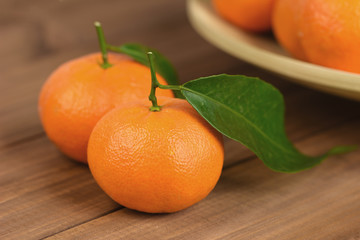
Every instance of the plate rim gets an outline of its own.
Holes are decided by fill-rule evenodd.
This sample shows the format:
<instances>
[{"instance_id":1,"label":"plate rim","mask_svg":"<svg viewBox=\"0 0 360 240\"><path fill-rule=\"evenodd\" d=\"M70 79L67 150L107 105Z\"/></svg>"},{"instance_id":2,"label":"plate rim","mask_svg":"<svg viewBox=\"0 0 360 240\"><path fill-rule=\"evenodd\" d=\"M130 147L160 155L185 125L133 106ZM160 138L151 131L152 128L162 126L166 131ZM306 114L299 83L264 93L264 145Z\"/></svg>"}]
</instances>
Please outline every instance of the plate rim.
<instances>
[{"instance_id":1,"label":"plate rim","mask_svg":"<svg viewBox=\"0 0 360 240\"><path fill-rule=\"evenodd\" d=\"M319 87L330 88L327 92L330 92L347 97L350 97L338 92L332 92L331 89L349 92L356 95L349 98L354 98L359 93L357 100L360 100L360 74L353 73L329 68L302 61L283 55L259 48L245 42L238 42L240 36L249 34L224 20L213 11L210 0L187 0L187 12L189 20L196 31L209 42L231 55L267 70L271 71L306 85L318 85ZM277 64L271 65L263 63L276 60ZM236 46L241 51L232 51L232 46ZM257 61L260 57L263 61ZM286 67L290 66L291 71ZM322 77L326 74L327 78Z\"/></svg>"}]
</instances>

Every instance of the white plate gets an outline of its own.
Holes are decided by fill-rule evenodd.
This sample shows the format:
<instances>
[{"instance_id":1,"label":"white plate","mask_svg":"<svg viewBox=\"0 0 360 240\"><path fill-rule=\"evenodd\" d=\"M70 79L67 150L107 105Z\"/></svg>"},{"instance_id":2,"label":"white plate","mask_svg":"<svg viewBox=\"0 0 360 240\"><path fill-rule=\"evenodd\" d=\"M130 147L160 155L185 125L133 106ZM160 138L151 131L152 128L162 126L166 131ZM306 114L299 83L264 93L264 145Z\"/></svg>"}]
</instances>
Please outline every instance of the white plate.
<instances>
[{"instance_id":1,"label":"white plate","mask_svg":"<svg viewBox=\"0 0 360 240\"><path fill-rule=\"evenodd\" d=\"M249 33L243 31L224 20L216 14L211 5L209 0L188 0L187 4L189 19L196 31L211 43L228 53L236 57L263 68L279 74L299 83L327 92L360 101L360 74L356 74L332 69L297 60L288 56L276 42L273 38Z\"/></svg>"}]
</instances>

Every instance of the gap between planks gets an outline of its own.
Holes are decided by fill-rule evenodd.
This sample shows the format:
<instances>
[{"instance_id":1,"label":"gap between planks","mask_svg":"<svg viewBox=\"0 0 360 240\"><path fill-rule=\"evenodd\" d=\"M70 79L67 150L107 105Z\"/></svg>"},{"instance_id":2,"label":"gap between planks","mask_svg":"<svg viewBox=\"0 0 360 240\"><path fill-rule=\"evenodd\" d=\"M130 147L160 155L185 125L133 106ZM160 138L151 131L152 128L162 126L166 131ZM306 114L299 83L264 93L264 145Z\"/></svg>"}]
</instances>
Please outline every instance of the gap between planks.
<instances>
[{"instance_id":1,"label":"gap between planks","mask_svg":"<svg viewBox=\"0 0 360 240\"><path fill-rule=\"evenodd\" d=\"M39 239L42 240L51 237L57 234L59 234L66 231L78 226L82 225L99 218L103 217L107 215L115 212L120 210L124 208L123 206L119 205L119 206L115 208L103 213L99 215L82 222L76 224L72 226L67 227L60 231L49 235L41 238Z\"/></svg>"}]
</instances>

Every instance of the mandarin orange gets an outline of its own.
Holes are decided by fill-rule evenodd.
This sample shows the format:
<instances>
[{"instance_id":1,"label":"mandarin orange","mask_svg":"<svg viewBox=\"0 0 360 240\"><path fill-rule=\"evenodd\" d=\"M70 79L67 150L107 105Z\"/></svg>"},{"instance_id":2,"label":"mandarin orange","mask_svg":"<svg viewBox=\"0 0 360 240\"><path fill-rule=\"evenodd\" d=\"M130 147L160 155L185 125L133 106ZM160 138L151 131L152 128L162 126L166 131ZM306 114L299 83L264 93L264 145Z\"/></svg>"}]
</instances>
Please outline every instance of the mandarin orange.
<instances>
[{"instance_id":1,"label":"mandarin orange","mask_svg":"<svg viewBox=\"0 0 360 240\"><path fill-rule=\"evenodd\" d=\"M189 207L207 196L217 183L222 170L224 154L222 135L209 125L192 107L186 100L171 98L159 98L159 102L162 107L160 111L150 111L150 102L141 102L135 103L131 106L115 109L105 115L96 125L90 137L88 148L88 161L91 172L99 186L115 201L128 208L151 213L162 213L175 212Z\"/></svg>"},{"instance_id":2,"label":"mandarin orange","mask_svg":"<svg viewBox=\"0 0 360 240\"><path fill-rule=\"evenodd\" d=\"M360 1L354 0L278 0L274 6L273 19L273 28L276 36L281 45L295 57L320 65L341 70L360 73L360 62L358 58L360 51L358 44L360 41L360 28L358 23L360 16Z\"/></svg>"},{"instance_id":3,"label":"mandarin orange","mask_svg":"<svg viewBox=\"0 0 360 240\"><path fill-rule=\"evenodd\" d=\"M151 84L151 78L149 74L149 68L132 60L124 55L109 53L109 63L113 65L107 69L101 68L102 57L100 53L96 53L81 57L63 64L55 70L47 80L42 88L39 99L38 108L41 120L46 133L48 136L64 154L78 161L85 163L87 162L87 145L90 134L97 121L106 113L112 109L119 106L126 105L131 102L140 98L146 98ZM159 90L159 95L172 97L173 93L169 90ZM165 80L160 76L158 76L160 82L166 84Z\"/></svg>"},{"instance_id":4,"label":"mandarin orange","mask_svg":"<svg viewBox=\"0 0 360 240\"><path fill-rule=\"evenodd\" d=\"M271 18L272 10L275 0L256 0L258 1L250 0L212 0L213 5L216 11L223 17L230 22L241 28L245 30L256 32L262 32L267 31L271 29Z\"/></svg>"}]
</instances>

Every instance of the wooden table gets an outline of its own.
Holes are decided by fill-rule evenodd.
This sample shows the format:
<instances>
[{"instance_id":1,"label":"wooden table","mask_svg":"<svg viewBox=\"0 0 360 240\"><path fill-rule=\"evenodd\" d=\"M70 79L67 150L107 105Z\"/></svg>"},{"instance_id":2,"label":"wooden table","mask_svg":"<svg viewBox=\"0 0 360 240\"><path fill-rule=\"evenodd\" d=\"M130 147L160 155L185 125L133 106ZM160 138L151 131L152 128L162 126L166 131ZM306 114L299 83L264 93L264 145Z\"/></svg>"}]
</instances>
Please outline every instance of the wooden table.
<instances>
[{"instance_id":1,"label":"wooden table","mask_svg":"<svg viewBox=\"0 0 360 240\"><path fill-rule=\"evenodd\" d=\"M98 43L92 23L95 19L102 22L108 42L118 44L131 41L149 45L160 50L174 63L183 82L202 76L223 73L257 76L277 86L285 96L286 106L286 128L290 138L303 153L318 154L335 145L360 143L360 103L332 96L302 87L227 55L206 42L194 32L187 19L185 2L181 0L136 0L109 1L83 0L38 0L34 1L16 0L1 0L0 5L0 157L0 239L233 239L342 239L350 240L360 239L360 151L328 159L322 164L310 170L295 174L284 174L271 171L249 151L234 141L225 140L226 156L224 169L219 182L213 192L203 201L183 211L172 214L146 214L126 209L112 201L96 184L86 166L75 162L62 155L47 138L40 123L37 112L37 99L40 88L51 71L60 64L70 59L98 50Z\"/></svg>"}]
</instances>

